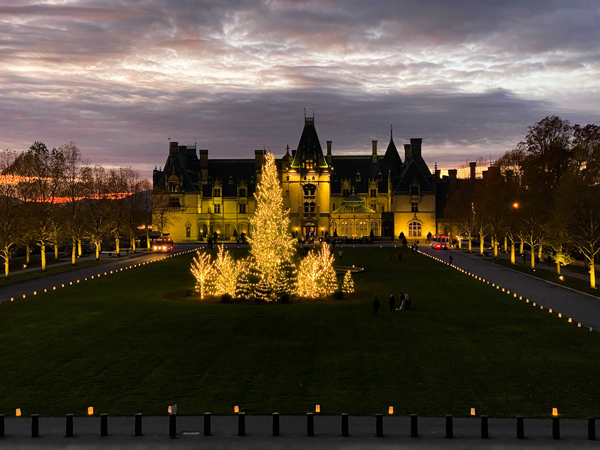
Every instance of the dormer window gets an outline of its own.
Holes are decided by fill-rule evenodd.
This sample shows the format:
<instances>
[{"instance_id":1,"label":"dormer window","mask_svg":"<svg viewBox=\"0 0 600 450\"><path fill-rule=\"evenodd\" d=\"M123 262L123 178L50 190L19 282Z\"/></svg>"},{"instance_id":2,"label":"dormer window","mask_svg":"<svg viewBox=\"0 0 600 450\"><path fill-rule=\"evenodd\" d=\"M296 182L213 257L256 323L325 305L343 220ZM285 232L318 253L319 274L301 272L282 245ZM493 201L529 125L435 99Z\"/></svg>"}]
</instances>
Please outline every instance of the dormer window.
<instances>
[{"instance_id":1,"label":"dormer window","mask_svg":"<svg viewBox=\"0 0 600 450\"><path fill-rule=\"evenodd\" d=\"M244 188L240 188L239 191L239 197L246 197L246 189Z\"/></svg>"},{"instance_id":2,"label":"dormer window","mask_svg":"<svg viewBox=\"0 0 600 450\"><path fill-rule=\"evenodd\" d=\"M233 183L233 176L230 176L229 179L229 184L232 185Z\"/></svg>"},{"instance_id":3,"label":"dormer window","mask_svg":"<svg viewBox=\"0 0 600 450\"><path fill-rule=\"evenodd\" d=\"M378 176L378 181L382 181L382 175L381 171L379 171Z\"/></svg>"},{"instance_id":4,"label":"dormer window","mask_svg":"<svg viewBox=\"0 0 600 450\"><path fill-rule=\"evenodd\" d=\"M169 191L172 192L176 192L178 189L178 183L176 182L169 182Z\"/></svg>"},{"instance_id":5,"label":"dormer window","mask_svg":"<svg viewBox=\"0 0 600 450\"><path fill-rule=\"evenodd\" d=\"M213 197L221 197L221 189L219 188L215 188L213 191Z\"/></svg>"},{"instance_id":6,"label":"dormer window","mask_svg":"<svg viewBox=\"0 0 600 450\"><path fill-rule=\"evenodd\" d=\"M419 195L419 186L417 185L412 185L411 188L411 195Z\"/></svg>"},{"instance_id":7,"label":"dormer window","mask_svg":"<svg viewBox=\"0 0 600 450\"><path fill-rule=\"evenodd\" d=\"M361 181L361 176L359 171L357 171L356 176L356 181L359 182Z\"/></svg>"}]
</instances>

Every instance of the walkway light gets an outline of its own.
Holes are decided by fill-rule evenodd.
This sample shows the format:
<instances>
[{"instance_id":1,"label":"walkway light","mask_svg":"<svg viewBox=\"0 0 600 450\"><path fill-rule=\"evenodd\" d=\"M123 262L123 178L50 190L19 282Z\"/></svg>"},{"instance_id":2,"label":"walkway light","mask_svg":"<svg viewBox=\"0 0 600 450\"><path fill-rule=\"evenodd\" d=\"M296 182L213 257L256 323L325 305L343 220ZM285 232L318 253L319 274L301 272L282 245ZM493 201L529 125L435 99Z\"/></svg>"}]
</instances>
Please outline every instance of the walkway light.
<instances>
[{"instance_id":1,"label":"walkway light","mask_svg":"<svg viewBox=\"0 0 600 450\"><path fill-rule=\"evenodd\" d=\"M557 408L552 408L552 416L558 416L558 413Z\"/></svg>"},{"instance_id":2,"label":"walkway light","mask_svg":"<svg viewBox=\"0 0 600 450\"><path fill-rule=\"evenodd\" d=\"M389 406L388 410L388 414L391 415L393 415L394 411L394 407L393 406Z\"/></svg>"},{"instance_id":3,"label":"walkway light","mask_svg":"<svg viewBox=\"0 0 600 450\"><path fill-rule=\"evenodd\" d=\"M87 414L90 415L90 416L94 414L94 409L91 405L87 410Z\"/></svg>"},{"instance_id":4,"label":"walkway light","mask_svg":"<svg viewBox=\"0 0 600 450\"><path fill-rule=\"evenodd\" d=\"M321 412L320 405L317 404L315 407L315 411L316 413L320 413Z\"/></svg>"}]
</instances>

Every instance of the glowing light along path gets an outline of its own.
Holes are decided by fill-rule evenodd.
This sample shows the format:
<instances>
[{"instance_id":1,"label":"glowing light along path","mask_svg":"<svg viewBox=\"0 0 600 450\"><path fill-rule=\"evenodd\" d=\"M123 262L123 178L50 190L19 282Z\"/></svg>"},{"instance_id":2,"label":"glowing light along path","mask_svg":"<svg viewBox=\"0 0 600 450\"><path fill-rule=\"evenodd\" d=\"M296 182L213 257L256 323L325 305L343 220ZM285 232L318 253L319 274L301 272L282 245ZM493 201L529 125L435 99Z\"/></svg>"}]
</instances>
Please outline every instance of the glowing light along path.
<instances>
[{"instance_id":1,"label":"glowing light along path","mask_svg":"<svg viewBox=\"0 0 600 450\"><path fill-rule=\"evenodd\" d=\"M490 284L490 282L483 279L474 274L469 273L453 264L451 264L439 258L429 254L425 253L420 250L417 250L417 253L428 257L432 259L445 265L449 266L458 271L464 274L466 274L485 284ZM506 289L492 283L491 286L504 293L510 296L511 292ZM537 307L536 302L532 302L528 299L525 299L526 303L531 303L533 307ZM568 318L567 323L574 323L572 318ZM562 318L562 313L557 313L557 318ZM577 322L577 327L581 328L582 324ZM517 298L517 293L513 293L513 298ZM518 299L523 301L523 297L519 295ZM543 305L539 305L541 311L544 309ZM552 314L554 310L548 309L549 313ZM593 331L593 327L589 327L589 332Z\"/></svg>"},{"instance_id":2,"label":"glowing light along path","mask_svg":"<svg viewBox=\"0 0 600 450\"><path fill-rule=\"evenodd\" d=\"M195 251L195 249L189 250L166 256L151 261L145 262L143 264L144 265L148 263L158 262L171 257L177 256ZM110 274L115 274L123 271L123 268L120 268L110 272ZM125 266L125 270L132 268L131 264L129 267ZM37 291L33 291L33 295L37 297ZM49 287L44 289L44 293L48 292ZM80 279L76 279L76 283L80 283ZM73 281L69 281L69 285L73 285ZM56 286L52 286L52 290L56 290ZM93 274L90 278L90 281L94 279ZM26 298L26 294L23 294L22 297L24 299ZM14 297L11 297L10 300L12 302L14 301ZM65 284L61 284L62 288L66 287ZM97 274L98 279L102 274ZM88 281L88 278L84 278L84 281ZM107 276L107 272L105 272L104 275ZM139 265L135 265L132 267L136 267ZM140 268L143 265L139 264ZM0 306L2 303L0 301Z\"/></svg>"}]
</instances>

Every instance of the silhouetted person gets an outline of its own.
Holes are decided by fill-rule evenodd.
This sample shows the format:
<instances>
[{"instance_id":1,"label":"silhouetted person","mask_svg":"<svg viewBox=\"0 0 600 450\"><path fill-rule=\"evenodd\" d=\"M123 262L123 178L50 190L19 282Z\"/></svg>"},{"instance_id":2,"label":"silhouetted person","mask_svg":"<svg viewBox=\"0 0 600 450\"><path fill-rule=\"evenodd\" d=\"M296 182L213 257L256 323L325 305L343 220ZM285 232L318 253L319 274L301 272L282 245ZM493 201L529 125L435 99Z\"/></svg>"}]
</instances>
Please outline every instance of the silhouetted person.
<instances>
[{"instance_id":1,"label":"silhouetted person","mask_svg":"<svg viewBox=\"0 0 600 450\"><path fill-rule=\"evenodd\" d=\"M391 295L389 300L389 304L390 310L393 315L395 308L395 306L396 302L394 297L395 296Z\"/></svg>"},{"instance_id":2,"label":"silhouetted person","mask_svg":"<svg viewBox=\"0 0 600 450\"><path fill-rule=\"evenodd\" d=\"M380 304L376 296L375 298L372 304L373 304L374 312L374 316L378 316L378 312Z\"/></svg>"},{"instance_id":3,"label":"silhouetted person","mask_svg":"<svg viewBox=\"0 0 600 450\"><path fill-rule=\"evenodd\" d=\"M452 266L453 263L453 257L451 254L449 257L449 261Z\"/></svg>"}]
</instances>

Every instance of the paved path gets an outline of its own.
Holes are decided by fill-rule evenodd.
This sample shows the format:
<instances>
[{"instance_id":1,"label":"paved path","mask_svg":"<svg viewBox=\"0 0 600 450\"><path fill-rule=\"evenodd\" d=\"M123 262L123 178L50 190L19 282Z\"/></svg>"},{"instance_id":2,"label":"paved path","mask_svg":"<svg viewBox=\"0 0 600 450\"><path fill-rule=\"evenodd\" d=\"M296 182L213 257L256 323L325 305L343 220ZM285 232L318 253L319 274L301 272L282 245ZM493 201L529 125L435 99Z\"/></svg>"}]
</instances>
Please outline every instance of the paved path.
<instances>
[{"instance_id":1,"label":"paved path","mask_svg":"<svg viewBox=\"0 0 600 450\"><path fill-rule=\"evenodd\" d=\"M159 260L167 256L190 250L197 247L197 245L190 245L180 244L175 246L175 249L169 253L156 253L145 251L141 251L135 254L125 255L119 258L114 258L109 262L94 266L77 269L37 279L30 280L2 287L0 287L0 303L11 300L12 297L16 301L25 295L30 296L37 292L38 295L44 292L44 289L51 290L55 287L59 290L62 285L69 286L71 283L76 284L79 279L81 283L86 278L95 277L113 272L133 266Z\"/></svg>"},{"instance_id":2,"label":"paved path","mask_svg":"<svg viewBox=\"0 0 600 450\"><path fill-rule=\"evenodd\" d=\"M307 437L307 421L305 416L281 416L280 421L280 437L272 436L272 416L248 416L245 420L245 436L238 436L238 420L236 416L217 416L211 418L211 436L204 436L203 417L183 416L177 417L177 439L169 439L169 417L143 417L142 436L134 437L134 417L110 417L108 423L108 437L100 437L100 417L74 417L74 437L65 438L66 418L39 418L39 437L31 438L31 420L27 418L11 418L6 420L6 437L0 439L0 448L34 449L41 448L92 448L165 449L170 448L193 449L300 449L304 448L329 449L335 448L354 449L374 448L379 449L395 449L399 448L418 449L496 449L505 448L538 449L597 448L598 442L588 440L588 420L560 420L560 440L552 440L552 419L524 419L524 440L516 438L516 419L489 419L489 439L481 439L481 423L479 418L453 419L453 438L446 438L446 418L418 418L418 438L411 438L410 417L383 417L383 437L376 437L376 417L349 416L349 437L342 437L340 416L314 416L314 437Z\"/></svg>"},{"instance_id":3,"label":"paved path","mask_svg":"<svg viewBox=\"0 0 600 450\"><path fill-rule=\"evenodd\" d=\"M565 288L561 286L532 277L522 273L493 264L459 251L438 250L423 246L420 250L424 253L438 258L447 263L452 254L454 266L476 275L507 290L544 307L544 309L552 309L554 313L561 313L564 318L571 318L576 323L581 323L583 327L590 327L600 332L600 299L595 297Z\"/></svg>"}]
</instances>

